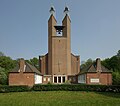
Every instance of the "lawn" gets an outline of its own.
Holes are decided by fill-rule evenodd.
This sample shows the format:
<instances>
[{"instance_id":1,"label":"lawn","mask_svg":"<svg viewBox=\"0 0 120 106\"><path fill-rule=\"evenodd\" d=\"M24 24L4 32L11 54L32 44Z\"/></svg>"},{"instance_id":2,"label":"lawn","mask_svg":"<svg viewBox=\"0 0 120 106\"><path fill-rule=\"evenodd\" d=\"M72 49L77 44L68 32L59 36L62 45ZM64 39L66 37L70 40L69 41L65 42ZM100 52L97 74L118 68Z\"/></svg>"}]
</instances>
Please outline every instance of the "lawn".
<instances>
[{"instance_id":1,"label":"lawn","mask_svg":"<svg viewBox=\"0 0 120 106\"><path fill-rule=\"evenodd\" d=\"M103 93L87 92L83 92L77 91L79 92L71 91L46 91L48 92L43 91L41 92L22 92L4 93L0 93L0 106L120 106L120 95L119 93L113 94L115 93Z\"/></svg>"}]
</instances>

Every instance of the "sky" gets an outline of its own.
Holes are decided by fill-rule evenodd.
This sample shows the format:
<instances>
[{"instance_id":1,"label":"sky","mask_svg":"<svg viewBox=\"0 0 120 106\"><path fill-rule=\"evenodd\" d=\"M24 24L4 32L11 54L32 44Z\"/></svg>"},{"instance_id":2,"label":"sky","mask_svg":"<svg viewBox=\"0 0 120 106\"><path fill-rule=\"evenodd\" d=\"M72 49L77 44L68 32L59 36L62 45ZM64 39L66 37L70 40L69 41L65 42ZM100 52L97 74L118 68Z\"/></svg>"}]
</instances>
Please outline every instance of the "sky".
<instances>
[{"instance_id":1,"label":"sky","mask_svg":"<svg viewBox=\"0 0 120 106\"><path fill-rule=\"evenodd\" d=\"M68 6L70 11L71 27L71 52L76 55L80 55L81 61L88 60L86 59L90 58L94 60L99 57L99 58L103 59L108 58L114 55L116 55L117 51L120 50L120 0L0 0L0 51L4 53L5 55L9 56L13 59L21 58L30 59L34 57L39 57L39 55L43 55L47 53L48 51L48 20L50 15L49 11L52 4L55 8L56 19L59 26L60 25L61 25L63 17L64 17L63 11L66 5Z\"/></svg>"}]
</instances>

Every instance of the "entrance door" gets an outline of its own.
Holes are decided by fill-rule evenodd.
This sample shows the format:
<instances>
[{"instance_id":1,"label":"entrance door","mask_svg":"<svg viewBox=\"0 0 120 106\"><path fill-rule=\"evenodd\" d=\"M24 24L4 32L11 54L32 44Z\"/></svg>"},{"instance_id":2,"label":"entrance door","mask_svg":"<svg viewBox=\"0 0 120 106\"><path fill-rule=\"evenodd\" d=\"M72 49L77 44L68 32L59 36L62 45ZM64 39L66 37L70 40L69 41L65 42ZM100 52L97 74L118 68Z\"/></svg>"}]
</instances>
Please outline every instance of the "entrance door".
<instances>
[{"instance_id":1,"label":"entrance door","mask_svg":"<svg viewBox=\"0 0 120 106\"><path fill-rule=\"evenodd\" d=\"M65 75L54 75L53 78L53 83L65 83L66 77Z\"/></svg>"}]
</instances>

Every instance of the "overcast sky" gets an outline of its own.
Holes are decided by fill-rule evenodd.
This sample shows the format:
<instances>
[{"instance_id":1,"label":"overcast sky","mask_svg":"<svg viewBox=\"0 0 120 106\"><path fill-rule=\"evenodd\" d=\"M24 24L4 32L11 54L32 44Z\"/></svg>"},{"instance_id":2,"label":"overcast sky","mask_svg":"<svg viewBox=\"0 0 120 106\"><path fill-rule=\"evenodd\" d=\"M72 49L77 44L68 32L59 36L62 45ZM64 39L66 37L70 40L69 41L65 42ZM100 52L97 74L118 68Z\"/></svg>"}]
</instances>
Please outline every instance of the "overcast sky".
<instances>
[{"instance_id":1,"label":"overcast sky","mask_svg":"<svg viewBox=\"0 0 120 106\"><path fill-rule=\"evenodd\" d=\"M54 5L56 12L56 18L59 25L61 24L64 15L63 11L66 4L69 8L70 10L71 26L71 46L72 50L71 52L76 55L80 55L81 61L86 60L89 58L95 59L98 57L102 58L102 59L110 57L116 54L117 52L120 48L120 0L0 0L0 51L4 52L7 55L13 58L13 59L22 58L28 59L42 55L46 54L48 51L48 28L47 23L50 15L49 10L52 4L53 5Z\"/></svg>"}]
</instances>

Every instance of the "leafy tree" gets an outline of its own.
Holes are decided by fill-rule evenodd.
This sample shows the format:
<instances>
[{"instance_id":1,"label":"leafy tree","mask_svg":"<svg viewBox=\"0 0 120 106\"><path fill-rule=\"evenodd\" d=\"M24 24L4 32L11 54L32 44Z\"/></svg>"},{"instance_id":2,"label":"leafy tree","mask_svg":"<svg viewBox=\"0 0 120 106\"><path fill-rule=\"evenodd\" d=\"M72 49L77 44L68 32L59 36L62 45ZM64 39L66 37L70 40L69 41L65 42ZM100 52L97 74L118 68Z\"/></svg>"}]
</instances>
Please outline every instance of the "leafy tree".
<instances>
[{"instance_id":1,"label":"leafy tree","mask_svg":"<svg viewBox=\"0 0 120 106\"><path fill-rule=\"evenodd\" d=\"M111 69L110 63L110 59L108 58L102 61L101 62L102 65L109 69Z\"/></svg>"},{"instance_id":2,"label":"leafy tree","mask_svg":"<svg viewBox=\"0 0 120 106\"><path fill-rule=\"evenodd\" d=\"M120 85L120 72L118 71L116 71L112 73L112 78L113 76L112 80L113 78L113 84L116 85Z\"/></svg>"},{"instance_id":3,"label":"leafy tree","mask_svg":"<svg viewBox=\"0 0 120 106\"><path fill-rule=\"evenodd\" d=\"M0 55L0 84L7 84L8 79L7 81L8 77L8 72L12 70L16 65L16 61L11 59L10 57L6 56L1 52Z\"/></svg>"},{"instance_id":4,"label":"leafy tree","mask_svg":"<svg viewBox=\"0 0 120 106\"><path fill-rule=\"evenodd\" d=\"M85 65L86 63L86 66L88 66L92 64L93 62L94 61L90 58L86 61Z\"/></svg>"},{"instance_id":5,"label":"leafy tree","mask_svg":"<svg viewBox=\"0 0 120 106\"><path fill-rule=\"evenodd\" d=\"M94 61L90 58L86 61L82 62L83 64L82 63L80 69L81 67L81 71L82 70L86 68L92 64L93 62Z\"/></svg>"},{"instance_id":6,"label":"leafy tree","mask_svg":"<svg viewBox=\"0 0 120 106\"><path fill-rule=\"evenodd\" d=\"M110 69L114 72L112 74L113 80L113 84L118 85L120 85L120 51L119 49L117 55L115 55L110 58L108 58L102 61L102 64L109 69Z\"/></svg>"},{"instance_id":7,"label":"leafy tree","mask_svg":"<svg viewBox=\"0 0 120 106\"><path fill-rule=\"evenodd\" d=\"M0 56L0 67L1 67L8 71L14 68L16 64L16 61L12 60L10 57L4 56Z\"/></svg>"},{"instance_id":8,"label":"leafy tree","mask_svg":"<svg viewBox=\"0 0 120 106\"><path fill-rule=\"evenodd\" d=\"M3 52L0 52L0 56L5 56Z\"/></svg>"},{"instance_id":9,"label":"leafy tree","mask_svg":"<svg viewBox=\"0 0 120 106\"><path fill-rule=\"evenodd\" d=\"M120 59L116 56L114 56L110 58L110 60L109 64L111 68L113 71L118 70L120 71Z\"/></svg>"},{"instance_id":10,"label":"leafy tree","mask_svg":"<svg viewBox=\"0 0 120 106\"><path fill-rule=\"evenodd\" d=\"M108 58L102 61L102 64L109 69L113 70L115 72L117 69L120 73L120 49L117 54L118 55L113 56L110 58Z\"/></svg>"},{"instance_id":11,"label":"leafy tree","mask_svg":"<svg viewBox=\"0 0 120 106\"><path fill-rule=\"evenodd\" d=\"M117 57L119 57L120 59L120 50L118 50Z\"/></svg>"},{"instance_id":12,"label":"leafy tree","mask_svg":"<svg viewBox=\"0 0 120 106\"><path fill-rule=\"evenodd\" d=\"M6 72L4 68L0 67L0 84L4 85L7 84L7 77Z\"/></svg>"},{"instance_id":13,"label":"leafy tree","mask_svg":"<svg viewBox=\"0 0 120 106\"><path fill-rule=\"evenodd\" d=\"M31 64L30 60L25 60L26 62L32 65L32 62Z\"/></svg>"},{"instance_id":14,"label":"leafy tree","mask_svg":"<svg viewBox=\"0 0 120 106\"><path fill-rule=\"evenodd\" d=\"M26 60L26 62L27 62L34 66L38 69L39 69L39 59L35 57L29 60Z\"/></svg>"}]
</instances>

